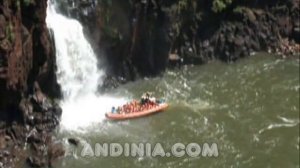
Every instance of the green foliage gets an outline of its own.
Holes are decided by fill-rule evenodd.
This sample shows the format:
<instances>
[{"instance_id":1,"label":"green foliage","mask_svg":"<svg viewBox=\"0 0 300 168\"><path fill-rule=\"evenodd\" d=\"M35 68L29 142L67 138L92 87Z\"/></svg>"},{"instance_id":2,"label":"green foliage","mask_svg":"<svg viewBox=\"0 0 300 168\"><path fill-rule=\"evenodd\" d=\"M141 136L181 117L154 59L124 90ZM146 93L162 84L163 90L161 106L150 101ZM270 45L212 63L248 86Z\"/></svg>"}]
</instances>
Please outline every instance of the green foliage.
<instances>
[{"instance_id":1,"label":"green foliage","mask_svg":"<svg viewBox=\"0 0 300 168\"><path fill-rule=\"evenodd\" d=\"M6 27L6 36L10 42L14 42L15 38L15 33L14 35L12 23L9 23Z\"/></svg>"},{"instance_id":2,"label":"green foliage","mask_svg":"<svg viewBox=\"0 0 300 168\"><path fill-rule=\"evenodd\" d=\"M16 1L16 5L17 9L20 9L20 1L18 1L20 0Z\"/></svg>"},{"instance_id":3,"label":"green foliage","mask_svg":"<svg viewBox=\"0 0 300 168\"><path fill-rule=\"evenodd\" d=\"M217 13L220 12L221 12L227 8L227 6L231 4L233 0L214 0L212 6L212 10Z\"/></svg>"},{"instance_id":4,"label":"green foliage","mask_svg":"<svg viewBox=\"0 0 300 168\"><path fill-rule=\"evenodd\" d=\"M100 4L104 4L108 6L112 6L112 0L99 0L98 3Z\"/></svg>"},{"instance_id":5,"label":"green foliage","mask_svg":"<svg viewBox=\"0 0 300 168\"><path fill-rule=\"evenodd\" d=\"M245 12L247 8L240 6L236 7L233 11L235 13L240 13L241 14Z\"/></svg>"},{"instance_id":6,"label":"green foliage","mask_svg":"<svg viewBox=\"0 0 300 168\"><path fill-rule=\"evenodd\" d=\"M26 6L30 6L28 5L34 4L34 0L24 0L24 5Z\"/></svg>"},{"instance_id":7,"label":"green foliage","mask_svg":"<svg viewBox=\"0 0 300 168\"><path fill-rule=\"evenodd\" d=\"M112 20L112 16L114 12L112 8L112 0L98 0L98 5L97 9L98 8L97 12L98 16L103 19L103 20L106 25L110 25Z\"/></svg>"},{"instance_id":8,"label":"green foliage","mask_svg":"<svg viewBox=\"0 0 300 168\"><path fill-rule=\"evenodd\" d=\"M99 25L101 25L103 33L103 35L113 43L120 41L122 38L122 36L119 29L119 24L114 18L116 15L117 10L116 12L114 9L115 6L118 2L115 4L113 4L113 0L98 0L97 10L97 14Z\"/></svg>"},{"instance_id":9,"label":"green foliage","mask_svg":"<svg viewBox=\"0 0 300 168\"><path fill-rule=\"evenodd\" d=\"M203 14L203 10L201 10L199 3L200 3L199 0L177 0L179 1L173 3L170 9L170 13L173 15L176 20L171 26L173 28L171 28L175 38L179 37L181 33L183 27L188 27L185 25L190 25L188 29L192 31L192 29L196 29L197 25L202 19Z\"/></svg>"},{"instance_id":10,"label":"green foliage","mask_svg":"<svg viewBox=\"0 0 300 168\"><path fill-rule=\"evenodd\" d=\"M178 8L177 6L178 12L179 12L183 10L186 10L188 5L188 4L187 0L181 0L178 2L178 6L177 4Z\"/></svg>"}]
</instances>

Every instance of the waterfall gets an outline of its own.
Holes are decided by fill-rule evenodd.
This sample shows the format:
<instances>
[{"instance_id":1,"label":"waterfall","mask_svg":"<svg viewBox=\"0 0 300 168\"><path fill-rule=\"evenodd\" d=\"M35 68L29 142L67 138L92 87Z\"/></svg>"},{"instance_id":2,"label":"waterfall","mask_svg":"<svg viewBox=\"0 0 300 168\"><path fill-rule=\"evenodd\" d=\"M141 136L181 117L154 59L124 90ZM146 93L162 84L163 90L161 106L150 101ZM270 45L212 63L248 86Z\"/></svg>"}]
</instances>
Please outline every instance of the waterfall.
<instances>
[{"instance_id":1,"label":"waterfall","mask_svg":"<svg viewBox=\"0 0 300 168\"><path fill-rule=\"evenodd\" d=\"M101 76L102 72L97 70L97 61L92 49L90 45L85 38L83 34L83 29L81 25L78 21L71 19L65 17L60 14L56 13L55 9L53 5L49 4L47 12L47 23L48 27L53 29L54 33L56 50L56 54L58 70L57 74L59 78L59 83L63 84L62 90L66 99L73 99L82 95L90 93L96 91L98 80Z\"/></svg>"},{"instance_id":2,"label":"waterfall","mask_svg":"<svg viewBox=\"0 0 300 168\"><path fill-rule=\"evenodd\" d=\"M98 84L101 83L104 72L102 70L98 70L96 56L91 46L84 36L82 25L76 20L68 18L58 13L55 8L55 5L49 1L48 4L46 21L48 28L53 29L56 51L57 72L58 82L62 88L64 99L61 104L63 111L61 124L64 128L71 129L75 129L88 126L92 123L96 123L102 120L106 111L110 110L111 106L115 104L120 104L121 100L109 97L97 96L96 93Z\"/></svg>"}]
</instances>

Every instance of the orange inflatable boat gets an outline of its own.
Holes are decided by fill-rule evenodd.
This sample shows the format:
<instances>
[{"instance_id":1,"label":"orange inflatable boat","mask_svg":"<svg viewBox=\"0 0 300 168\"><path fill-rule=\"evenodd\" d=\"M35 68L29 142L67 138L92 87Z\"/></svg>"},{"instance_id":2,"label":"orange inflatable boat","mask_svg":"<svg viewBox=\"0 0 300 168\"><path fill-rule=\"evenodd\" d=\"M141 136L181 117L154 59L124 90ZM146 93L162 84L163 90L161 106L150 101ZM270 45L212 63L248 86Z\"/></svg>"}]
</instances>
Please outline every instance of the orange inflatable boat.
<instances>
[{"instance_id":1,"label":"orange inflatable boat","mask_svg":"<svg viewBox=\"0 0 300 168\"><path fill-rule=\"evenodd\" d=\"M163 111L168 108L168 104L166 103L162 103L157 106L153 107L153 108L142 111L138 111L138 112L121 114L117 113L110 113L112 112L106 113L106 118L113 120L120 120L131 119L145 116L159 112Z\"/></svg>"}]
</instances>

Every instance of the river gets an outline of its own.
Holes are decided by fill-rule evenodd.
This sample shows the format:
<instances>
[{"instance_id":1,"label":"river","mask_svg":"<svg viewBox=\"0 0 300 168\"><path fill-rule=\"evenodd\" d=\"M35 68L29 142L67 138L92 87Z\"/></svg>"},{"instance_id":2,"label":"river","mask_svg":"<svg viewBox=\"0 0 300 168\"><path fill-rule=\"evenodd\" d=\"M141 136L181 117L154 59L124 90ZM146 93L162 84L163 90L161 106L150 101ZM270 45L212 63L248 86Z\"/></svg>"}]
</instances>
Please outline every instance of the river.
<instances>
[{"instance_id":1,"label":"river","mask_svg":"<svg viewBox=\"0 0 300 168\"><path fill-rule=\"evenodd\" d=\"M82 147L75 148L67 145L68 148L75 150L76 155L68 155L59 165L68 168L95 167L104 167L108 168L119 167L138 168L142 167L149 168L168 167L172 168L203 167L299 167L299 62L295 60L281 60L267 54L260 54L244 59L232 64L214 62L201 66L187 66L174 70L169 70L159 77L141 80L124 85L108 94L115 97L138 98L145 90L154 91L157 96L164 97L170 105L169 109L165 112L139 119L117 122L113 122L105 120L88 128L83 132L60 130L61 139L65 140L70 137L77 137L83 142L88 142L92 147L96 143L110 143L114 142L121 143L160 143L169 150L170 146L178 142L186 144L193 142L200 143L214 143L218 145L219 157L167 157L127 157L123 156L117 157L80 157Z\"/></svg>"},{"instance_id":2,"label":"river","mask_svg":"<svg viewBox=\"0 0 300 168\"><path fill-rule=\"evenodd\" d=\"M123 85L103 95L97 93L97 86L101 83L105 70L98 69L96 57L90 45L84 37L81 24L77 21L65 17L57 13L53 5L49 4L47 12L47 25L54 31L56 50L58 82L61 84L64 98L61 102L63 112L60 129L58 131L58 138L64 142L67 152L67 157L56 163L56 167L71 168L80 168L85 167L96 168L100 167L111 168L118 167L135 168L181 168L216 167L299 167L299 89L299 60L293 59L279 59L272 55L261 53L230 64L215 61L199 66L186 66L176 69L168 70L157 78L142 79ZM167 152L177 143L186 144L192 143L217 145L218 155L211 157L191 157L187 155L180 157L163 157L145 156L127 157L123 155L116 157L94 156L95 157L82 156L82 150L87 143L92 147L97 144L115 143L124 144L137 143L161 144ZM105 114L113 105L117 105L132 99L138 99L144 91L154 91L156 96L165 98L170 106L166 111L158 114L138 119L116 122L105 120ZM80 140L78 148L68 143L67 138L75 138Z\"/></svg>"}]
</instances>

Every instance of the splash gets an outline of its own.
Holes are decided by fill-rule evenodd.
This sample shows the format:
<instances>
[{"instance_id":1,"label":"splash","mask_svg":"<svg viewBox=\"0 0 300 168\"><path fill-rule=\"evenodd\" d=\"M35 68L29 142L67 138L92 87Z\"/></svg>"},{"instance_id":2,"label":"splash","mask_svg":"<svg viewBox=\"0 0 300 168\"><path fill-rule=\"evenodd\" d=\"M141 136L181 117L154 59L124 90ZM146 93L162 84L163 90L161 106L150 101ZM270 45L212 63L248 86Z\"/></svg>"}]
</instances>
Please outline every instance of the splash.
<instances>
[{"instance_id":1,"label":"splash","mask_svg":"<svg viewBox=\"0 0 300 168\"><path fill-rule=\"evenodd\" d=\"M96 96L97 87L102 81L104 72L102 70L98 70L97 65L97 60L91 46L84 37L82 25L76 20L68 18L58 13L55 8L55 4L48 2L47 14L46 23L47 21L47 26L53 30L56 50L57 70L58 81L61 85L64 98L61 104L63 111L61 123L62 127L68 129L76 129L89 126L94 123L101 122L104 118L106 110L107 112L114 105L123 103L125 100L115 98L100 96Z\"/></svg>"}]
</instances>

